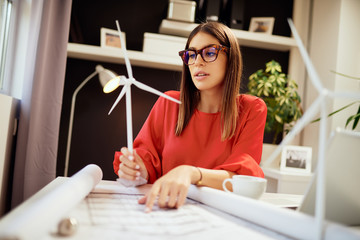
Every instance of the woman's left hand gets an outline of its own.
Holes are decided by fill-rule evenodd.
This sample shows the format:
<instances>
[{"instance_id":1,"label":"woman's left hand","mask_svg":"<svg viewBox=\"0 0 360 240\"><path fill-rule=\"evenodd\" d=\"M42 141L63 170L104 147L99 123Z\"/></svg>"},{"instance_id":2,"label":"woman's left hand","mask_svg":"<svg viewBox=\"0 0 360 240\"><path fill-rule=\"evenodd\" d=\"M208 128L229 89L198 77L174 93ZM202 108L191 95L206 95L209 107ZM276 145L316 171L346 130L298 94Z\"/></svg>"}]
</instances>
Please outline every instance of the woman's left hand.
<instances>
[{"instance_id":1,"label":"woman's left hand","mask_svg":"<svg viewBox=\"0 0 360 240\"><path fill-rule=\"evenodd\" d=\"M157 200L159 208L178 208L184 204L185 202L190 184L196 182L200 178L200 174L196 168L197 167L182 165L173 169L163 176L156 181L153 185L150 191L143 197L137 201L141 204L146 204L146 212L150 212L152 210L153 206Z\"/></svg>"}]
</instances>

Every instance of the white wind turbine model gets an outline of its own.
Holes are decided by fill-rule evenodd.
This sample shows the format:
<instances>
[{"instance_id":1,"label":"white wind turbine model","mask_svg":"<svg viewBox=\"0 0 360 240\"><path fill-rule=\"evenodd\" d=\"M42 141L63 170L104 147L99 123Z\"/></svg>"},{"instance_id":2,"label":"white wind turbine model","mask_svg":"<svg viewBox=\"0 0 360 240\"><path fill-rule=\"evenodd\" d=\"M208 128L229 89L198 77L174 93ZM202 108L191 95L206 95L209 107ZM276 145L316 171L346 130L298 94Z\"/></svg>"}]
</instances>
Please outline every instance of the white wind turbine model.
<instances>
[{"instance_id":1,"label":"white wind turbine model","mask_svg":"<svg viewBox=\"0 0 360 240\"><path fill-rule=\"evenodd\" d=\"M167 95L136 80L133 76L131 65L126 51L125 42L123 38L122 38L120 26L116 19L116 23L120 38L121 44L121 48L123 52L126 67L128 75L128 79L124 76L119 76L115 78L117 81L117 85L122 85L124 86L121 91L119 95L108 114L110 115L113 110L118 103L126 92L126 108L127 138L127 142L128 148L131 153L133 152L133 137L132 120L131 87L132 84L143 90L150 92L168 99L177 103L180 104L182 103L178 100L173 98Z\"/></svg>"},{"instance_id":2,"label":"white wind turbine model","mask_svg":"<svg viewBox=\"0 0 360 240\"><path fill-rule=\"evenodd\" d=\"M311 60L291 19L288 19L289 24L293 35L297 43L301 55L305 64L311 82L318 92L318 97L310 106L303 115L299 121L295 124L290 132L289 132L278 146L263 164L263 167L268 166L276 159L276 157L281 151L284 146L290 143L293 138L313 119L315 118L317 113L320 112L321 120L320 118L319 139L318 145L319 144L317 168L315 174L317 175L316 182L315 225L315 234L316 239L323 239L325 220L325 167L326 163L325 158L325 153L327 141L327 105L330 98L345 98L360 99L360 94L357 92L342 92L332 91L324 87Z\"/></svg>"}]
</instances>

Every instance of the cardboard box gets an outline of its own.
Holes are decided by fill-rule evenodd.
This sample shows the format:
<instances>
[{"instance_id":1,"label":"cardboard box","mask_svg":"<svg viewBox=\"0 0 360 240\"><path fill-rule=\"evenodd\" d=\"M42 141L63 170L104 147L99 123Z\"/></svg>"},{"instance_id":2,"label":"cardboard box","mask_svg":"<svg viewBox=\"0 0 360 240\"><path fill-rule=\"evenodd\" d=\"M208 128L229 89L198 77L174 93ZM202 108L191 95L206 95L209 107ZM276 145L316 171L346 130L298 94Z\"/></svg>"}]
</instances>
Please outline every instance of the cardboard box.
<instances>
[{"instance_id":1,"label":"cardboard box","mask_svg":"<svg viewBox=\"0 0 360 240\"><path fill-rule=\"evenodd\" d=\"M167 35L161 34L149 33L145 32L144 35L143 52L145 53L149 53L159 55L163 55L172 57L176 58L180 58L178 54L178 52L185 49L186 41L187 43L187 38Z\"/></svg>"},{"instance_id":2,"label":"cardboard box","mask_svg":"<svg viewBox=\"0 0 360 240\"><path fill-rule=\"evenodd\" d=\"M196 3L195 1L173 0L169 0L168 14L167 17L168 19L181 21L188 22L194 22L195 19Z\"/></svg>"},{"instance_id":3,"label":"cardboard box","mask_svg":"<svg viewBox=\"0 0 360 240\"><path fill-rule=\"evenodd\" d=\"M177 21L165 19L163 19L159 28L159 33L163 34L180 36L181 37L185 37L187 38L193 29L199 25L200 24L194 23L190 23Z\"/></svg>"}]
</instances>

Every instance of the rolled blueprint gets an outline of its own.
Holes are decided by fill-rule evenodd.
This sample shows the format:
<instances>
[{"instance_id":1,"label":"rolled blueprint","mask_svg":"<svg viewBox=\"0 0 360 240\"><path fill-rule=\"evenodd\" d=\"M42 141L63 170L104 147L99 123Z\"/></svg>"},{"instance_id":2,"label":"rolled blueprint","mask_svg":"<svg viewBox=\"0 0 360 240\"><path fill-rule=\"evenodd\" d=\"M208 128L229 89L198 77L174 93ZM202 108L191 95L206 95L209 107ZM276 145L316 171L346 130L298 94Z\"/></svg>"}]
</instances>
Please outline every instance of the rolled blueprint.
<instances>
[{"instance_id":1,"label":"rolled blueprint","mask_svg":"<svg viewBox=\"0 0 360 240\"><path fill-rule=\"evenodd\" d=\"M40 237L46 233L50 232L57 223L68 214L68 212L82 201L101 180L103 175L101 170L97 165L91 164L85 167L70 178L66 179L61 184L57 184L54 188L48 189L45 188L17 208L13 210L12 214L5 216L0 223L0 240L5 239L19 239L23 240L30 239L40 239Z\"/></svg>"},{"instance_id":2,"label":"rolled blueprint","mask_svg":"<svg viewBox=\"0 0 360 240\"><path fill-rule=\"evenodd\" d=\"M191 184L188 194L188 198L201 202L204 204L259 225L293 238L298 239L311 240L315 239L316 230L315 218L312 216L304 214L300 212L284 208L280 208L268 203L263 202L234 194L221 191L207 187L197 187ZM359 239L359 233L351 230L342 225L331 222L326 222L323 235L325 240L350 239Z\"/></svg>"}]
</instances>

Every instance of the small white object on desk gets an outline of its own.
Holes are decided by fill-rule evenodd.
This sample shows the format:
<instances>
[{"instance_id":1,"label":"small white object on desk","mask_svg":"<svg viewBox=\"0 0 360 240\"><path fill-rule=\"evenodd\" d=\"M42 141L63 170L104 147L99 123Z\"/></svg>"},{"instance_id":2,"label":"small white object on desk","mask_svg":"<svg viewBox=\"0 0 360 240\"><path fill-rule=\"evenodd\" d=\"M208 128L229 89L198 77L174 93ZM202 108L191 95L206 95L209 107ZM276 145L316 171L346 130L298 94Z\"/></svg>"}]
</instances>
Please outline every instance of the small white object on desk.
<instances>
[{"instance_id":1,"label":"small white object on desk","mask_svg":"<svg viewBox=\"0 0 360 240\"><path fill-rule=\"evenodd\" d=\"M133 180L133 181L121 178L117 178L117 182L121 183L123 186L128 187L134 187L142 185L147 184L147 180L140 176L138 180Z\"/></svg>"},{"instance_id":2,"label":"small white object on desk","mask_svg":"<svg viewBox=\"0 0 360 240\"><path fill-rule=\"evenodd\" d=\"M62 236L70 236L74 234L77 230L78 226L78 223L76 219L71 217L61 220L60 223L58 225L58 234Z\"/></svg>"}]
</instances>

